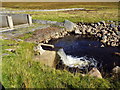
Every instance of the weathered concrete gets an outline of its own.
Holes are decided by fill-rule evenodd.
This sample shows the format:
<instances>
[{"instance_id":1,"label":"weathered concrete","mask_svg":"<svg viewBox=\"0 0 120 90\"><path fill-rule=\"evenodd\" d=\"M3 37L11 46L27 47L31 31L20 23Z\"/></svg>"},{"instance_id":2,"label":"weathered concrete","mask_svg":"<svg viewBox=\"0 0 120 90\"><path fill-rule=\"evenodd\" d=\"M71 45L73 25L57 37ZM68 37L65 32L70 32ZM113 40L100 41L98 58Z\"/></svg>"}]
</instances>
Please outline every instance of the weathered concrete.
<instances>
[{"instance_id":1,"label":"weathered concrete","mask_svg":"<svg viewBox=\"0 0 120 90\"><path fill-rule=\"evenodd\" d=\"M32 23L32 18L28 13L27 18L28 16L28 24L31 25Z\"/></svg>"},{"instance_id":2,"label":"weathered concrete","mask_svg":"<svg viewBox=\"0 0 120 90\"><path fill-rule=\"evenodd\" d=\"M28 23L28 20L27 15L21 14L22 15L18 14L12 14L14 15L10 15L12 16L14 25L24 24Z\"/></svg>"},{"instance_id":3,"label":"weathered concrete","mask_svg":"<svg viewBox=\"0 0 120 90\"><path fill-rule=\"evenodd\" d=\"M13 28L13 21L11 16L7 16L8 24L11 29Z\"/></svg>"},{"instance_id":4,"label":"weathered concrete","mask_svg":"<svg viewBox=\"0 0 120 90\"><path fill-rule=\"evenodd\" d=\"M7 16L5 15L0 15L0 28L4 27L8 27L9 26L8 23Z\"/></svg>"},{"instance_id":5,"label":"weathered concrete","mask_svg":"<svg viewBox=\"0 0 120 90\"><path fill-rule=\"evenodd\" d=\"M41 54L37 54L37 57L36 55L34 60L37 61L41 62L40 63L48 66L53 67L55 68L59 60L59 58L56 52L56 51L45 50L41 47L43 46L47 47L45 46L54 48L54 46L53 45L40 43L39 45L38 43L38 47L37 45L35 50L34 48L35 54L36 52Z\"/></svg>"},{"instance_id":6,"label":"weathered concrete","mask_svg":"<svg viewBox=\"0 0 120 90\"><path fill-rule=\"evenodd\" d=\"M8 27L13 28L13 24L12 17L10 16L4 15L0 15L0 28Z\"/></svg>"},{"instance_id":7,"label":"weathered concrete","mask_svg":"<svg viewBox=\"0 0 120 90\"><path fill-rule=\"evenodd\" d=\"M0 21L1 27L8 27L13 28L13 26L23 24L27 24L31 25L32 23L32 17L28 14L16 14L6 13L2 13L0 17L2 18L0 18L1 20Z\"/></svg>"},{"instance_id":8,"label":"weathered concrete","mask_svg":"<svg viewBox=\"0 0 120 90\"><path fill-rule=\"evenodd\" d=\"M51 67L55 67L57 65L55 64L57 60L56 59L56 51L45 51L42 55L38 56L37 56L36 60L40 62L40 63Z\"/></svg>"}]
</instances>

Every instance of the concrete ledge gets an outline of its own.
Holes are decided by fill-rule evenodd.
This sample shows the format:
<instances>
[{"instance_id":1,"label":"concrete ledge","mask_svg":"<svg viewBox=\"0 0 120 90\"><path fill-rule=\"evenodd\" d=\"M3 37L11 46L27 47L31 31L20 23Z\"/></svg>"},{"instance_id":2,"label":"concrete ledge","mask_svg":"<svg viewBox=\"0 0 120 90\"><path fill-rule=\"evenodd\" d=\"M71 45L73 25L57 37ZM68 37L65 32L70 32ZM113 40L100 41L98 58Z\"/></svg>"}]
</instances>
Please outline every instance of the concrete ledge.
<instances>
[{"instance_id":1,"label":"concrete ledge","mask_svg":"<svg viewBox=\"0 0 120 90\"><path fill-rule=\"evenodd\" d=\"M6 28L0 28L0 33L13 31L16 29L21 28L28 27L28 24L23 24L21 25L17 25L13 27L15 28L4 27Z\"/></svg>"},{"instance_id":2,"label":"concrete ledge","mask_svg":"<svg viewBox=\"0 0 120 90\"><path fill-rule=\"evenodd\" d=\"M34 49L35 53L39 53L37 56L36 55L34 60L37 61L41 62L40 63L48 66L51 67L55 68L59 60L59 58L56 51L52 51L43 49L42 45L45 46L54 48L54 45L47 44L41 43L39 43L38 46L34 47Z\"/></svg>"}]
</instances>

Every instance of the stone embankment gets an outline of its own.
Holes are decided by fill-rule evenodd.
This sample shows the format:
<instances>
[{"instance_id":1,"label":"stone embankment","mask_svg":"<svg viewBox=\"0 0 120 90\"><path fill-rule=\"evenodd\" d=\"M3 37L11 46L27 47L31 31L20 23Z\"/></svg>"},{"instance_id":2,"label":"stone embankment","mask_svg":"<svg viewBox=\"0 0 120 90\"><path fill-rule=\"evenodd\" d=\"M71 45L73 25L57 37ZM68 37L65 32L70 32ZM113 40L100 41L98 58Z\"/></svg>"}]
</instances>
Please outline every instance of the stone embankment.
<instances>
[{"instance_id":1,"label":"stone embankment","mask_svg":"<svg viewBox=\"0 0 120 90\"><path fill-rule=\"evenodd\" d=\"M85 24L87 23L78 23L78 27L77 25L75 32L77 34L86 34L93 35L101 41L99 42L102 42L104 47L104 45L111 46L119 46L120 44L120 25L118 25L118 22L113 22L113 21L106 23L104 22L106 21L100 21L102 22L87 24L89 23Z\"/></svg>"},{"instance_id":2,"label":"stone embankment","mask_svg":"<svg viewBox=\"0 0 120 90\"><path fill-rule=\"evenodd\" d=\"M45 35L47 38L44 40L47 41L48 42L51 38L55 38L64 37L65 35L69 35L70 32L74 32L75 34L86 35L84 34L95 36L103 45L100 47L109 46L119 46L120 44L120 24L119 26L118 22L109 21L107 24L105 21L103 21L96 23L78 23L76 24L68 20L63 21L65 22L60 23L55 21L51 21L37 20L33 20L33 22L38 23L46 24L50 24L65 27L60 29L60 30L55 29L57 30L52 30L51 33L49 29L49 31L47 30L42 31L45 32L50 32L46 34ZM48 36L49 34L49 38L48 40L47 37L48 39L47 35ZM41 34L41 36L45 36L43 35ZM43 39L41 39L42 40L43 42Z\"/></svg>"},{"instance_id":3,"label":"stone embankment","mask_svg":"<svg viewBox=\"0 0 120 90\"><path fill-rule=\"evenodd\" d=\"M73 23L67 20L66 19L64 23L59 23L59 25L56 21L54 24L54 21L49 22L51 21L43 21L39 20L41 21L37 21L37 23L50 22L45 24L53 24L59 26L63 26L63 28L59 27L51 27L53 26L44 29L40 29L39 31L39 29L34 32L32 37L31 37L25 40L28 41L36 43L45 42L43 43L48 43L48 41L52 39L64 37L65 35L69 35L70 32L73 32L76 25L76 24Z\"/></svg>"}]
</instances>

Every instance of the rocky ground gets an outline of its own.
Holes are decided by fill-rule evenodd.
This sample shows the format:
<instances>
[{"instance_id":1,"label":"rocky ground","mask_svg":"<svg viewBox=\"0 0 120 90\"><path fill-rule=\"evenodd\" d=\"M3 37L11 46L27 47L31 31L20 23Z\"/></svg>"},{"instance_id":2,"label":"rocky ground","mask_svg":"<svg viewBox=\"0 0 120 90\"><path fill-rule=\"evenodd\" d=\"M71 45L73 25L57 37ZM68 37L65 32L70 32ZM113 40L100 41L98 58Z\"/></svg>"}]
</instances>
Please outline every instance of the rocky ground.
<instances>
[{"instance_id":1,"label":"rocky ground","mask_svg":"<svg viewBox=\"0 0 120 90\"><path fill-rule=\"evenodd\" d=\"M49 28L40 29L36 30L33 34L33 36L25 40L26 41L37 43L42 42L49 43L47 42L53 38L58 38L63 37L68 33L63 29L65 28L53 27L47 27Z\"/></svg>"},{"instance_id":2,"label":"rocky ground","mask_svg":"<svg viewBox=\"0 0 120 90\"><path fill-rule=\"evenodd\" d=\"M66 19L63 23L64 28L52 27L48 28L44 30L43 29L39 31L38 29L37 32L35 32L34 36L30 39L33 39L34 37L34 39L39 36L40 37L36 39L39 39L39 42L44 41L48 42L51 38L55 38L64 37L64 35L71 33L69 32L74 32L76 34L84 34L82 35L86 34L90 35L95 36L95 38L99 39L99 40L103 45L100 47L109 46L119 46L120 44L120 24L119 26L118 22L108 21L107 23L104 21L103 21L96 23L81 23L81 22L76 24L71 22L67 20ZM29 38L28 40L30 40Z\"/></svg>"}]
</instances>

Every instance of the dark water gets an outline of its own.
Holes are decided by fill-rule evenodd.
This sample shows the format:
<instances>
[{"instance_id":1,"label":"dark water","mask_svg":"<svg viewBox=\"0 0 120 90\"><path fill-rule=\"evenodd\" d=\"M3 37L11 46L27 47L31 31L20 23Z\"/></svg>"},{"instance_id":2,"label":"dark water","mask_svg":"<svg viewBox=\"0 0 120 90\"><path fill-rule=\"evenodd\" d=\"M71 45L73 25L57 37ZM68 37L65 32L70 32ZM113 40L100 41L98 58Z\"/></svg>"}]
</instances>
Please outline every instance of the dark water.
<instances>
[{"instance_id":1,"label":"dark water","mask_svg":"<svg viewBox=\"0 0 120 90\"><path fill-rule=\"evenodd\" d=\"M105 71L106 72L111 72L112 68L116 66L116 65L120 66L120 57L115 55L114 53L116 52L120 52L120 48L116 47L101 47L101 44L96 38L92 37L88 37L81 35L83 36L77 35L73 35L69 36L65 36L64 38L52 40L48 43L55 45L57 47L63 47L64 50L67 55L71 55L77 57L81 57L86 56L92 58L93 58L99 62L98 64L98 68L101 70ZM102 67L100 67L101 65L102 63Z\"/></svg>"}]
</instances>

